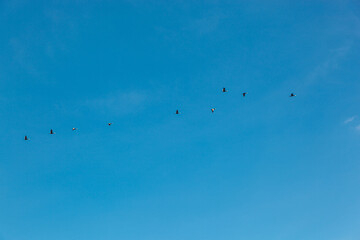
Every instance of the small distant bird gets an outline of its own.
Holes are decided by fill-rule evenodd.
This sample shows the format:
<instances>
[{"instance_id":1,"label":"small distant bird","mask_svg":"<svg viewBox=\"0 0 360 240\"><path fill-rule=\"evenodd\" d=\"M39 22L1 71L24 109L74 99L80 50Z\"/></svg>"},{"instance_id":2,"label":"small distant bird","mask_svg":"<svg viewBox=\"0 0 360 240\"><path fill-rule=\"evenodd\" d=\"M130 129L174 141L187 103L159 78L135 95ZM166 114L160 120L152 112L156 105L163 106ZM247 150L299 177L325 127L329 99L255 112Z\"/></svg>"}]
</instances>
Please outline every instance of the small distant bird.
<instances>
[{"instance_id":1,"label":"small distant bird","mask_svg":"<svg viewBox=\"0 0 360 240\"><path fill-rule=\"evenodd\" d=\"M111 126L112 125L111 121L109 124L108 122L108 126Z\"/></svg>"},{"instance_id":2,"label":"small distant bird","mask_svg":"<svg viewBox=\"0 0 360 240\"><path fill-rule=\"evenodd\" d=\"M211 111L213 114L216 108L211 108Z\"/></svg>"},{"instance_id":3,"label":"small distant bird","mask_svg":"<svg viewBox=\"0 0 360 240\"><path fill-rule=\"evenodd\" d=\"M24 139L25 141L29 140L27 136L25 136Z\"/></svg>"},{"instance_id":4,"label":"small distant bird","mask_svg":"<svg viewBox=\"0 0 360 240\"><path fill-rule=\"evenodd\" d=\"M179 110L176 110L176 114L179 114Z\"/></svg>"},{"instance_id":5,"label":"small distant bird","mask_svg":"<svg viewBox=\"0 0 360 240\"><path fill-rule=\"evenodd\" d=\"M54 132L51 128L50 133L50 134L54 134Z\"/></svg>"},{"instance_id":6,"label":"small distant bird","mask_svg":"<svg viewBox=\"0 0 360 240\"><path fill-rule=\"evenodd\" d=\"M291 92L290 97L295 97L296 96L293 92L292 94Z\"/></svg>"},{"instance_id":7,"label":"small distant bird","mask_svg":"<svg viewBox=\"0 0 360 240\"><path fill-rule=\"evenodd\" d=\"M72 128L72 132L73 131L77 130L77 128Z\"/></svg>"},{"instance_id":8,"label":"small distant bird","mask_svg":"<svg viewBox=\"0 0 360 240\"><path fill-rule=\"evenodd\" d=\"M241 94L243 95L243 97L247 96L245 95L249 93L245 92Z\"/></svg>"},{"instance_id":9,"label":"small distant bird","mask_svg":"<svg viewBox=\"0 0 360 240\"><path fill-rule=\"evenodd\" d=\"M226 88L224 88L223 87L222 92L227 92Z\"/></svg>"}]
</instances>

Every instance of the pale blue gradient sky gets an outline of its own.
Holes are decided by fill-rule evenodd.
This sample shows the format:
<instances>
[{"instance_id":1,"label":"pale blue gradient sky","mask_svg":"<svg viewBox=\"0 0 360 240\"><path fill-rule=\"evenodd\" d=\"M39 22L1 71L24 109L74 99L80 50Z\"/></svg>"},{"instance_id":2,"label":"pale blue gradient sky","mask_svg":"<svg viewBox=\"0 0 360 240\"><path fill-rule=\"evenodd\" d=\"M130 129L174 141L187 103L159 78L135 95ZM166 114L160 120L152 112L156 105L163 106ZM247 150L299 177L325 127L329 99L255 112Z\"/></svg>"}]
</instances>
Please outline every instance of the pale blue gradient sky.
<instances>
[{"instance_id":1,"label":"pale blue gradient sky","mask_svg":"<svg viewBox=\"0 0 360 240\"><path fill-rule=\"evenodd\" d=\"M230 1L80 1L3 1L0 6L0 240L77 240L81 239L176 240L190 239L304 240L353 240L360 238L360 111L359 107L360 97L360 5L358 1ZM229 93L221 94L221 87L229 88ZM240 95L244 90L250 93L245 99ZM297 98L288 98L291 92L296 92ZM50 128L54 128L55 135L48 135ZM216 112L211 114L210 107L216 107ZM22 140L26 133L31 141ZM176 109L180 109L181 115L174 115ZM72 132L71 127L78 127L78 132Z\"/></svg>"}]
</instances>

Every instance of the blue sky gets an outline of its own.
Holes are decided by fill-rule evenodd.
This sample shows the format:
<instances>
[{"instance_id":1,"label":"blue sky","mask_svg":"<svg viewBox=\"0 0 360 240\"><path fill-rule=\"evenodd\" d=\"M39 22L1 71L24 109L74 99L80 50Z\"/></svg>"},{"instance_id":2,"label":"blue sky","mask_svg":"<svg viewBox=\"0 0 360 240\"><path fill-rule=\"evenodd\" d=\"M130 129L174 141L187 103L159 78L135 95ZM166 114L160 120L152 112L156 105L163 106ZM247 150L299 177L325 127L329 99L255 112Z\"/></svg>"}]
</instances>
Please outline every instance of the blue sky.
<instances>
[{"instance_id":1,"label":"blue sky","mask_svg":"<svg viewBox=\"0 0 360 240\"><path fill-rule=\"evenodd\" d=\"M82 239L179 240L185 239L314 240L351 240L360 238L360 160L360 111L358 106L360 85L360 5L358 1L179 1L151 1L137 0L115 1L4 1L0 2L0 171L0 240ZM291 92L296 92L297 98L288 98ZM229 90L226 94L220 93L223 86ZM249 93L245 99L240 94L245 91ZM175 109L180 109L181 115L175 115ZM209 109L213 107L217 108L213 115ZM23 141L25 133L31 141ZM56 135L48 134L52 127Z\"/></svg>"}]
</instances>

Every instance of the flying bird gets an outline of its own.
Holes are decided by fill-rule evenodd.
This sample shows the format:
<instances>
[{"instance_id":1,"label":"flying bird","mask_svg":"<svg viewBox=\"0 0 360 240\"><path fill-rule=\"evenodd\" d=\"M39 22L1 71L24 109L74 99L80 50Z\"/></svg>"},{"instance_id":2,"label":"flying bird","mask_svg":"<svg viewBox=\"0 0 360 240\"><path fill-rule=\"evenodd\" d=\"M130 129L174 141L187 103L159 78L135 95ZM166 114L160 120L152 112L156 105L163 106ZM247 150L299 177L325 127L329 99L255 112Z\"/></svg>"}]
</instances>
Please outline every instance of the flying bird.
<instances>
[{"instance_id":1,"label":"flying bird","mask_svg":"<svg viewBox=\"0 0 360 240\"><path fill-rule=\"evenodd\" d=\"M111 121L109 124L108 122L108 126L111 126L112 125Z\"/></svg>"},{"instance_id":2,"label":"flying bird","mask_svg":"<svg viewBox=\"0 0 360 240\"><path fill-rule=\"evenodd\" d=\"M211 108L211 111L213 114L216 108Z\"/></svg>"},{"instance_id":3,"label":"flying bird","mask_svg":"<svg viewBox=\"0 0 360 240\"><path fill-rule=\"evenodd\" d=\"M176 114L179 114L179 110L176 110Z\"/></svg>"},{"instance_id":4,"label":"flying bird","mask_svg":"<svg viewBox=\"0 0 360 240\"><path fill-rule=\"evenodd\" d=\"M243 97L247 96L245 95L249 93L245 92L241 94L243 95Z\"/></svg>"},{"instance_id":5,"label":"flying bird","mask_svg":"<svg viewBox=\"0 0 360 240\"><path fill-rule=\"evenodd\" d=\"M27 136L25 136L24 139L25 141L29 140Z\"/></svg>"},{"instance_id":6,"label":"flying bird","mask_svg":"<svg viewBox=\"0 0 360 240\"><path fill-rule=\"evenodd\" d=\"M223 87L222 92L226 93L224 92L227 92L226 88L224 88Z\"/></svg>"},{"instance_id":7,"label":"flying bird","mask_svg":"<svg viewBox=\"0 0 360 240\"><path fill-rule=\"evenodd\" d=\"M54 132L51 128L50 133L50 134L54 134Z\"/></svg>"},{"instance_id":8,"label":"flying bird","mask_svg":"<svg viewBox=\"0 0 360 240\"><path fill-rule=\"evenodd\" d=\"M292 94L291 92L290 97L295 97L296 96L293 92Z\"/></svg>"},{"instance_id":9,"label":"flying bird","mask_svg":"<svg viewBox=\"0 0 360 240\"><path fill-rule=\"evenodd\" d=\"M73 131L77 130L77 128L72 128L72 132Z\"/></svg>"}]
</instances>

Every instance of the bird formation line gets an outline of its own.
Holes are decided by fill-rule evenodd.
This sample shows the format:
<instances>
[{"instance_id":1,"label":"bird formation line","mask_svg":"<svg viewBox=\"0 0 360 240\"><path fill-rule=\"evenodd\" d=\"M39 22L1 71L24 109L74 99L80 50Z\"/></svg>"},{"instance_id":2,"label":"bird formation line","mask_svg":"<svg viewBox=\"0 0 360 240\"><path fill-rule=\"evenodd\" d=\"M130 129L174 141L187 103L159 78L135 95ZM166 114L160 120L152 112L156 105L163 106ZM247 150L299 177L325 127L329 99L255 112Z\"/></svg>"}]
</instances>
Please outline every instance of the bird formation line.
<instances>
[{"instance_id":1,"label":"bird formation line","mask_svg":"<svg viewBox=\"0 0 360 240\"><path fill-rule=\"evenodd\" d=\"M24 140L27 141L31 139L26 135L25 134ZM225 93L229 91L224 87L223 89L222 87L222 92ZM243 92L242 95L244 98L249 93L247 92ZM50 129L50 133L48 133L52 135L56 133L52 130L54 129ZM294 97L297 96L293 93L292 93L288 96L290 97ZM216 109L217 108L212 108L210 109L212 113L214 113ZM175 112L176 115L180 114L180 111L177 109ZM78 128L74 127L73 126L72 131L76 131L77 129ZM110 126L114 123L110 122L106 125Z\"/></svg>"}]
</instances>

